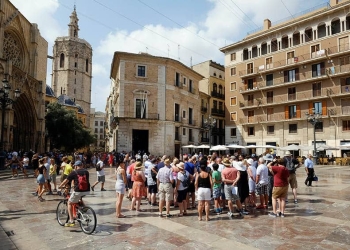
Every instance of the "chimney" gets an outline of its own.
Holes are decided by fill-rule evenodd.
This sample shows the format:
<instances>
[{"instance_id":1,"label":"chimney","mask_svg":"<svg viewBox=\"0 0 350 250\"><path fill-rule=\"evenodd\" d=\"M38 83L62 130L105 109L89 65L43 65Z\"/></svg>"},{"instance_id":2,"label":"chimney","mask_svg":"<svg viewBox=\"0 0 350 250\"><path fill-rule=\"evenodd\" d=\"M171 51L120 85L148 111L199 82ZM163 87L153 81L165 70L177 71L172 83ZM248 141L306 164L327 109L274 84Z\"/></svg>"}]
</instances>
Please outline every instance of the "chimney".
<instances>
[{"instance_id":1,"label":"chimney","mask_svg":"<svg viewBox=\"0 0 350 250\"><path fill-rule=\"evenodd\" d=\"M339 2L339 0L330 0L330 6L332 7L338 4Z\"/></svg>"},{"instance_id":2,"label":"chimney","mask_svg":"<svg viewBox=\"0 0 350 250\"><path fill-rule=\"evenodd\" d=\"M269 19L265 19L263 25L263 29L264 31L269 29L271 26L271 21Z\"/></svg>"}]
</instances>

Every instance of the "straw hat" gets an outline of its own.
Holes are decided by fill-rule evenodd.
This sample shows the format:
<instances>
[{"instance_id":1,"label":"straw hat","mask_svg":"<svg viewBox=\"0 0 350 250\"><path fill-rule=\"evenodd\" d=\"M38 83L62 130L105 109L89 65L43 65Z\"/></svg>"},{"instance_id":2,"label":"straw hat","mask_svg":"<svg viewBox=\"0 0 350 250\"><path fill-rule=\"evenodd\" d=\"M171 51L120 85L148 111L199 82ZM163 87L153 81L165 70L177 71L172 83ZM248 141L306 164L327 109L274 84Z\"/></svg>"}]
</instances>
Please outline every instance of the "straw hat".
<instances>
[{"instance_id":1,"label":"straw hat","mask_svg":"<svg viewBox=\"0 0 350 250\"><path fill-rule=\"evenodd\" d=\"M170 160L168 158L164 160L164 164L166 165L170 165Z\"/></svg>"},{"instance_id":2,"label":"straw hat","mask_svg":"<svg viewBox=\"0 0 350 250\"><path fill-rule=\"evenodd\" d=\"M176 164L176 168L177 166L180 170L184 170L184 163L182 162L178 163L180 164Z\"/></svg>"},{"instance_id":3,"label":"straw hat","mask_svg":"<svg viewBox=\"0 0 350 250\"><path fill-rule=\"evenodd\" d=\"M290 151L286 151L284 155L287 156L291 156L291 155Z\"/></svg>"},{"instance_id":4,"label":"straw hat","mask_svg":"<svg viewBox=\"0 0 350 250\"><path fill-rule=\"evenodd\" d=\"M142 168L142 163L141 162L137 162L134 168L136 170L141 170Z\"/></svg>"},{"instance_id":5,"label":"straw hat","mask_svg":"<svg viewBox=\"0 0 350 250\"><path fill-rule=\"evenodd\" d=\"M224 158L222 162L223 165L227 167L231 166L232 165L228 158Z\"/></svg>"}]
</instances>

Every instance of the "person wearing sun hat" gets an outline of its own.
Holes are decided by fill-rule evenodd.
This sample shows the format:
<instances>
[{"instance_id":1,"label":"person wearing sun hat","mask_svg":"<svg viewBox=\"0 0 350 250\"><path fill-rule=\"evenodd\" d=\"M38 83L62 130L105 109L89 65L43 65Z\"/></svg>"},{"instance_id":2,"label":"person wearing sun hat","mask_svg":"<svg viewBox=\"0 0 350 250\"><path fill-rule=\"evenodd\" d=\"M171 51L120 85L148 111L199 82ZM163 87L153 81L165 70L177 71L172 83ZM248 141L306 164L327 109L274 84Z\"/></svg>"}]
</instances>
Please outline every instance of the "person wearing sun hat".
<instances>
[{"instance_id":1,"label":"person wearing sun hat","mask_svg":"<svg viewBox=\"0 0 350 250\"><path fill-rule=\"evenodd\" d=\"M168 158L164 160L164 167L160 168L157 175L157 184L159 192L159 215L161 218L164 205L164 201L166 205L166 217L171 217L170 210L170 204L173 199L173 195L174 189L172 185L174 181L173 176L172 169L170 164L170 160Z\"/></svg>"},{"instance_id":2,"label":"person wearing sun hat","mask_svg":"<svg viewBox=\"0 0 350 250\"><path fill-rule=\"evenodd\" d=\"M288 169L289 173L288 184L289 182L290 187L292 190L294 198L294 203L297 204L297 186L296 169L300 167L300 165L299 161L293 158L290 152L291 151L286 151L284 155L284 166ZM286 198L286 202L288 202L288 195Z\"/></svg>"}]
</instances>

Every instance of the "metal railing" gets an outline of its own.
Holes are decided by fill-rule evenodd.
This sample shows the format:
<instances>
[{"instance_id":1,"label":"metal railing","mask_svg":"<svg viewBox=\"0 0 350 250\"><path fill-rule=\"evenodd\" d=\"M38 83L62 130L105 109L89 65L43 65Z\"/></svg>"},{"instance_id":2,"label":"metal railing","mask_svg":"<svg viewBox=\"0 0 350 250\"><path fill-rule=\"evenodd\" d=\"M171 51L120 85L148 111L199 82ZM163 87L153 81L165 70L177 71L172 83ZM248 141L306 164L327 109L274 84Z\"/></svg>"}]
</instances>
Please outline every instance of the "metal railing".
<instances>
[{"instance_id":1,"label":"metal railing","mask_svg":"<svg viewBox=\"0 0 350 250\"><path fill-rule=\"evenodd\" d=\"M122 113L118 114L118 118L127 118L138 119L159 120L159 114L157 113L149 113L147 112L143 115L139 115L135 113L137 112L123 112L123 115Z\"/></svg>"},{"instance_id":2,"label":"metal railing","mask_svg":"<svg viewBox=\"0 0 350 250\"><path fill-rule=\"evenodd\" d=\"M211 111L212 116L213 115L220 116L225 116L225 111L220 109L212 108Z\"/></svg>"},{"instance_id":3,"label":"metal railing","mask_svg":"<svg viewBox=\"0 0 350 250\"><path fill-rule=\"evenodd\" d=\"M221 93L215 92L217 91L212 91L211 94L211 96L217 98L225 100L223 99L225 99L225 95Z\"/></svg>"}]
</instances>

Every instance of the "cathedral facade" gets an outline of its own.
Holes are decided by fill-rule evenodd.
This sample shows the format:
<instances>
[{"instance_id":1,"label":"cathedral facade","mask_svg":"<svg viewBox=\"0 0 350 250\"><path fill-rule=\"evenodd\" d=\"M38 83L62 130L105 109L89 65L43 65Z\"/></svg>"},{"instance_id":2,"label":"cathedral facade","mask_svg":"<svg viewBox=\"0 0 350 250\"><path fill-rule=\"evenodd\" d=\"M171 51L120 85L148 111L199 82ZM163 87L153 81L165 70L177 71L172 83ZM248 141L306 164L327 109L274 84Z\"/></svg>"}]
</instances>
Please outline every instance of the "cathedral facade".
<instances>
[{"instance_id":1,"label":"cathedral facade","mask_svg":"<svg viewBox=\"0 0 350 250\"><path fill-rule=\"evenodd\" d=\"M68 96L76 105L80 106L82 111L86 114L86 119L84 123L85 127L90 127L90 117L91 95L92 69L92 47L86 40L79 38L79 31L78 18L75 7L70 17L69 29L68 36L58 37L55 41L53 49L52 78L52 88L55 94L58 98L62 95Z\"/></svg>"},{"instance_id":2,"label":"cathedral facade","mask_svg":"<svg viewBox=\"0 0 350 250\"><path fill-rule=\"evenodd\" d=\"M0 0L0 76L3 84L8 82L9 90L9 99L13 100L14 102L1 109L0 112L5 112L4 121L0 128L0 132L3 138L3 145L0 146L7 150L22 150L27 151L31 149L41 153L44 149L45 111L44 97L46 85L47 57L48 43L40 34L37 24L31 23L27 20L11 2L7 0ZM18 89L21 93L19 97L15 98L14 91ZM0 100L6 100L2 92L0 96ZM2 90L5 85L1 85Z\"/></svg>"}]
</instances>

